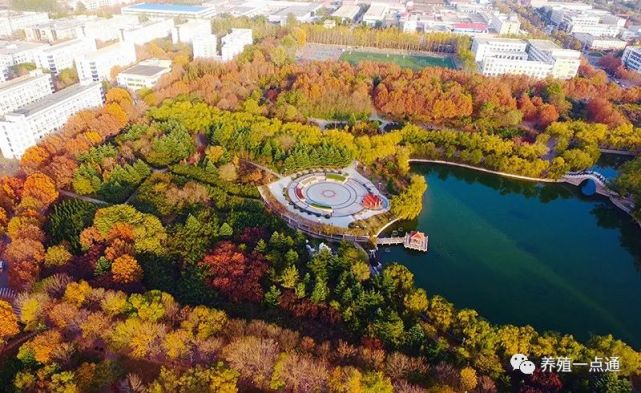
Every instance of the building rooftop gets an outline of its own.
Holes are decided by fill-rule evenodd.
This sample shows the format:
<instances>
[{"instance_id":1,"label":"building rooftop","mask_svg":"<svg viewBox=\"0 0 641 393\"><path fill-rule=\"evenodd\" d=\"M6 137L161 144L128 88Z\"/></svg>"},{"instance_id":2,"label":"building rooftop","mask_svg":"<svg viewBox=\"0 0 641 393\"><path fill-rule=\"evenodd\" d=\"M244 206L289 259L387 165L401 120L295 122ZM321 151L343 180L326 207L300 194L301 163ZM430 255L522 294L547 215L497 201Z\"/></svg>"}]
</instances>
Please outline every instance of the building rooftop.
<instances>
[{"instance_id":1,"label":"building rooftop","mask_svg":"<svg viewBox=\"0 0 641 393\"><path fill-rule=\"evenodd\" d=\"M0 41L0 55L10 55L24 51L33 49L38 48L44 48L49 46L49 44L42 43L38 43L23 41Z\"/></svg>"},{"instance_id":2,"label":"building rooftop","mask_svg":"<svg viewBox=\"0 0 641 393\"><path fill-rule=\"evenodd\" d=\"M272 15L277 16L287 16L292 13L295 17L303 17L312 12L316 10L320 6L317 4L311 3L308 5L300 5L288 6L284 8L278 10L272 13Z\"/></svg>"},{"instance_id":3,"label":"building rooftop","mask_svg":"<svg viewBox=\"0 0 641 393\"><path fill-rule=\"evenodd\" d=\"M43 52L48 52L57 50L68 46L75 45L83 41L82 39L72 39L70 40L64 41L57 43L54 44L45 48L43 48Z\"/></svg>"},{"instance_id":4,"label":"building rooftop","mask_svg":"<svg viewBox=\"0 0 641 393\"><path fill-rule=\"evenodd\" d=\"M48 76L44 74L39 70L35 70L27 74L19 77L0 83L0 93L1 93L12 88L20 86L26 82Z\"/></svg>"},{"instance_id":5,"label":"building rooftop","mask_svg":"<svg viewBox=\"0 0 641 393\"><path fill-rule=\"evenodd\" d=\"M331 14L333 17L346 18L353 19L360 11L360 7L357 5L343 5Z\"/></svg>"},{"instance_id":6,"label":"building rooftop","mask_svg":"<svg viewBox=\"0 0 641 393\"><path fill-rule=\"evenodd\" d=\"M129 46L133 47L133 44L128 43L124 42L118 42L98 49L94 52L89 53L82 56L86 59L91 60L99 58L110 53L122 51L125 47Z\"/></svg>"},{"instance_id":7,"label":"building rooftop","mask_svg":"<svg viewBox=\"0 0 641 393\"><path fill-rule=\"evenodd\" d=\"M516 38L496 38L480 37L476 37L475 36L474 41L476 41L480 44L484 44L496 42L507 43L515 43L526 44L528 43L524 40Z\"/></svg>"},{"instance_id":8,"label":"building rooftop","mask_svg":"<svg viewBox=\"0 0 641 393\"><path fill-rule=\"evenodd\" d=\"M33 102L13 111L4 116L15 115L30 116L48 108L62 101L72 97L82 92L95 88L100 83L94 83L89 85L84 85L76 84L71 86Z\"/></svg>"},{"instance_id":9,"label":"building rooftop","mask_svg":"<svg viewBox=\"0 0 641 393\"><path fill-rule=\"evenodd\" d=\"M121 72L120 74L136 75L139 76L151 77L164 72L169 68L156 65L149 65L137 64Z\"/></svg>"},{"instance_id":10,"label":"building rooftop","mask_svg":"<svg viewBox=\"0 0 641 393\"><path fill-rule=\"evenodd\" d=\"M527 41L539 50L552 51L562 49L552 41L551 40L535 39L531 39Z\"/></svg>"},{"instance_id":11,"label":"building rooftop","mask_svg":"<svg viewBox=\"0 0 641 393\"><path fill-rule=\"evenodd\" d=\"M189 5L177 4L173 4L165 3L167 4L149 3L142 3L126 7L129 9L145 11L158 12L167 12L190 13L198 13L207 10L208 8L203 6Z\"/></svg>"},{"instance_id":12,"label":"building rooftop","mask_svg":"<svg viewBox=\"0 0 641 393\"><path fill-rule=\"evenodd\" d=\"M388 4L372 3L366 12L364 16L364 19L380 19L382 20L385 16L389 9Z\"/></svg>"}]
</instances>

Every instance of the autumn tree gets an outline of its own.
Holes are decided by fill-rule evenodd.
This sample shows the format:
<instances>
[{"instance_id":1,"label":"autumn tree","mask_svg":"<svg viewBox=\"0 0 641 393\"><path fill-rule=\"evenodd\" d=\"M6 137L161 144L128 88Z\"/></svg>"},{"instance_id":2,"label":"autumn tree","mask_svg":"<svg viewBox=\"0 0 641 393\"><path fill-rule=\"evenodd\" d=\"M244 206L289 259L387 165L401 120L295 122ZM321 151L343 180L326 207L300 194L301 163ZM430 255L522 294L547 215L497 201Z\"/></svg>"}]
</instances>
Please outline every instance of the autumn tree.
<instances>
[{"instance_id":1,"label":"autumn tree","mask_svg":"<svg viewBox=\"0 0 641 393\"><path fill-rule=\"evenodd\" d=\"M245 301L260 302L263 298L263 292L261 281L268 268L267 263L259 253L247 254L240 250L238 246L228 241L224 241L217 244L211 252L198 264L203 270L209 284L233 301Z\"/></svg>"},{"instance_id":2,"label":"autumn tree","mask_svg":"<svg viewBox=\"0 0 641 393\"><path fill-rule=\"evenodd\" d=\"M422 207L422 202L423 195L427 188L427 185L424 177L417 175L412 175L409 186L400 194L392 198L391 202L392 206L391 209L393 214L400 219L413 219L419 215Z\"/></svg>"},{"instance_id":3,"label":"autumn tree","mask_svg":"<svg viewBox=\"0 0 641 393\"><path fill-rule=\"evenodd\" d=\"M142 279L143 271L135 258L129 255L123 255L114 260L111 268L114 281L119 283L126 284L138 282Z\"/></svg>"},{"instance_id":4,"label":"autumn tree","mask_svg":"<svg viewBox=\"0 0 641 393\"><path fill-rule=\"evenodd\" d=\"M7 301L0 300L0 319L3 323L0 323L0 348L6 343L7 339L19 333L20 331L17 318L15 314L11 305Z\"/></svg>"}]
</instances>

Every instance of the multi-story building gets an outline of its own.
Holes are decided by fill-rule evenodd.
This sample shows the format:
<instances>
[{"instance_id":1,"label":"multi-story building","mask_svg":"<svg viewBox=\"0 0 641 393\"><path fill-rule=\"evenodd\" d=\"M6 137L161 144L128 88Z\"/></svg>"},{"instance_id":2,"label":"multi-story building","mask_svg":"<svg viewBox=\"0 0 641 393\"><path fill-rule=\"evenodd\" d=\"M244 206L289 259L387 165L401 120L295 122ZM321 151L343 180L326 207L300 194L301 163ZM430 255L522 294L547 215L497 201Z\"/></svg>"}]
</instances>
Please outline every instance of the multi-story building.
<instances>
[{"instance_id":1,"label":"multi-story building","mask_svg":"<svg viewBox=\"0 0 641 393\"><path fill-rule=\"evenodd\" d=\"M177 25L172 29L171 33L172 37L172 41L174 44L183 43L191 43L195 36L210 34L211 32L211 21L206 19L190 19L185 23Z\"/></svg>"},{"instance_id":2,"label":"multi-story building","mask_svg":"<svg viewBox=\"0 0 641 393\"><path fill-rule=\"evenodd\" d=\"M552 8L550 15L550 21L559 28L570 33L586 33L600 37L604 36L613 37L618 35L625 25L626 20L611 14L607 11L594 9L586 10L570 10L563 8Z\"/></svg>"},{"instance_id":3,"label":"multi-story building","mask_svg":"<svg viewBox=\"0 0 641 393\"><path fill-rule=\"evenodd\" d=\"M205 35L194 36L192 42L192 50L194 59L220 59L217 53L217 39L216 35L212 34L203 34Z\"/></svg>"},{"instance_id":4,"label":"multi-story building","mask_svg":"<svg viewBox=\"0 0 641 393\"><path fill-rule=\"evenodd\" d=\"M222 37L221 42L221 57L222 61L228 61L232 59L243 51L245 47L253 43L252 30L250 29L241 29L233 28L230 33Z\"/></svg>"},{"instance_id":5,"label":"multi-story building","mask_svg":"<svg viewBox=\"0 0 641 393\"><path fill-rule=\"evenodd\" d=\"M85 10L95 10L100 8L109 7L121 6L126 4L130 4L135 1L129 0L66 0L66 5L70 8L76 10L81 10L81 3Z\"/></svg>"},{"instance_id":6,"label":"multi-story building","mask_svg":"<svg viewBox=\"0 0 641 393\"><path fill-rule=\"evenodd\" d=\"M9 10L2 10L0 13L0 37L8 37L12 36L16 33L36 24L47 22L49 19L48 14L44 12L21 12Z\"/></svg>"},{"instance_id":7,"label":"multi-story building","mask_svg":"<svg viewBox=\"0 0 641 393\"><path fill-rule=\"evenodd\" d=\"M98 18L86 21L82 27L82 36L96 40L104 41L121 40L121 29L125 29L134 27L140 24L138 16L132 15L114 15L109 18Z\"/></svg>"},{"instance_id":8,"label":"multi-story building","mask_svg":"<svg viewBox=\"0 0 641 393\"><path fill-rule=\"evenodd\" d=\"M580 52L575 50L561 48L553 42L549 40L538 40L532 39L527 42L529 42L528 53L530 58L534 61L541 61L552 65L550 76L557 79L571 79L577 74L580 63Z\"/></svg>"},{"instance_id":9,"label":"multi-story building","mask_svg":"<svg viewBox=\"0 0 641 393\"><path fill-rule=\"evenodd\" d=\"M89 85L76 84L5 114L0 121L0 150L5 158L20 158L26 149L34 145L43 137L59 129L67 121L69 117L82 110L100 106L104 102L100 83L96 83Z\"/></svg>"},{"instance_id":10,"label":"multi-story building","mask_svg":"<svg viewBox=\"0 0 641 393\"><path fill-rule=\"evenodd\" d=\"M43 49L49 46L48 44L25 42L27 41L0 41L0 81L4 81L10 77L9 72L9 68L15 65L26 63L32 63L36 64L39 55Z\"/></svg>"},{"instance_id":11,"label":"multi-story building","mask_svg":"<svg viewBox=\"0 0 641 393\"><path fill-rule=\"evenodd\" d=\"M178 4L143 3L121 8L121 14L126 15L138 15L157 18L172 18L176 17L193 18L210 18L216 14L216 9L212 6L202 6Z\"/></svg>"},{"instance_id":12,"label":"multi-story building","mask_svg":"<svg viewBox=\"0 0 641 393\"><path fill-rule=\"evenodd\" d=\"M6 82L0 83L0 116L10 112L18 108L36 101L48 95L52 94L52 82L50 74L44 74L39 70L35 70L26 75L15 78Z\"/></svg>"},{"instance_id":13,"label":"multi-story building","mask_svg":"<svg viewBox=\"0 0 641 393\"><path fill-rule=\"evenodd\" d=\"M132 90L137 90L143 88L152 88L158 81L161 77L171 71L171 60L150 59L141 62L119 73L117 77L118 85L128 88Z\"/></svg>"},{"instance_id":14,"label":"multi-story building","mask_svg":"<svg viewBox=\"0 0 641 393\"><path fill-rule=\"evenodd\" d=\"M42 68L48 70L53 74L56 75L62 70L73 66L74 58L96 51L95 41L90 39L75 39L58 43L43 49L39 56L39 61L37 65Z\"/></svg>"},{"instance_id":15,"label":"multi-story building","mask_svg":"<svg viewBox=\"0 0 641 393\"><path fill-rule=\"evenodd\" d=\"M621 60L625 67L629 69L637 72L641 72L641 47L627 47L624 52Z\"/></svg>"},{"instance_id":16,"label":"multi-story building","mask_svg":"<svg viewBox=\"0 0 641 393\"><path fill-rule=\"evenodd\" d=\"M475 38L473 42L472 49L481 73L490 76L496 76L504 74L526 75L536 78L544 78L549 77L561 79L568 79L574 77L577 73L580 61L580 52L561 48L550 41L544 40L497 39Z\"/></svg>"},{"instance_id":17,"label":"multi-story building","mask_svg":"<svg viewBox=\"0 0 641 393\"><path fill-rule=\"evenodd\" d=\"M156 39L164 38L170 35L174 25L174 19L159 19L149 21L140 25L121 29L120 34L120 40L134 43L136 45L143 45Z\"/></svg>"},{"instance_id":18,"label":"multi-story building","mask_svg":"<svg viewBox=\"0 0 641 393\"><path fill-rule=\"evenodd\" d=\"M114 67L124 67L136 62L136 53L134 44L131 42L120 42L98 49L97 51L80 56L75 59L76 68L81 85L112 79L111 72Z\"/></svg>"}]
</instances>

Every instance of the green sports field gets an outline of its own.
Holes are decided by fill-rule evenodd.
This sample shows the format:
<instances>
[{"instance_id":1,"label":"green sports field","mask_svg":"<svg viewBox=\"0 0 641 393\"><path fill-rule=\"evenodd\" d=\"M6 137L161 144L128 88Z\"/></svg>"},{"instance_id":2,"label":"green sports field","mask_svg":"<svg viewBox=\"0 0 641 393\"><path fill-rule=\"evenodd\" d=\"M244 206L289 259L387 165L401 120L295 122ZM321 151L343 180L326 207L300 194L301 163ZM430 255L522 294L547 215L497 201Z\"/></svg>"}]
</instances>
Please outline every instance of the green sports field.
<instances>
[{"instance_id":1,"label":"green sports field","mask_svg":"<svg viewBox=\"0 0 641 393\"><path fill-rule=\"evenodd\" d=\"M395 63L402 67L417 70L428 67L435 67L456 68L453 62L449 57L443 58L439 57L423 56L387 54L357 51L346 51L340 56L340 60L346 61L352 64L356 64L363 61L368 61L384 63Z\"/></svg>"}]
</instances>

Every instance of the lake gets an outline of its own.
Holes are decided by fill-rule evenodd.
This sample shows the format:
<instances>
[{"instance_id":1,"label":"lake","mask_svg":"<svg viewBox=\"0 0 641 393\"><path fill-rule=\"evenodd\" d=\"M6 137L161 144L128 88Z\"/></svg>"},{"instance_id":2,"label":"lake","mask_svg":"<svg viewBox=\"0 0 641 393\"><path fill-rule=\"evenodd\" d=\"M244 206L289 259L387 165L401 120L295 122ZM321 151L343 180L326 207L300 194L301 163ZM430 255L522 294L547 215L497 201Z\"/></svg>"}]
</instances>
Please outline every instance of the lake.
<instances>
[{"instance_id":1,"label":"lake","mask_svg":"<svg viewBox=\"0 0 641 393\"><path fill-rule=\"evenodd\" d=\"M421 164L413 166L414 171L427 177L428 189L423 198L424 208L416 221L397 224L394 228L406 230L419 229L429 234L429 249L427 253L412 252L396 246L380 250L379 257L384 264L395 261L406 265L414 274L417 285L426 289L428 295L441 294L459 308L473 308L493 323L523 325L528 324L540 331L551 330L572 334L580 340L586 340L590 334L611 334L641 349L641 230L631 218L600 196L583 196L577 187L561 184L541 184L515 180L462 168L439 165Z\"/></svg>"}]
</instances>

